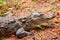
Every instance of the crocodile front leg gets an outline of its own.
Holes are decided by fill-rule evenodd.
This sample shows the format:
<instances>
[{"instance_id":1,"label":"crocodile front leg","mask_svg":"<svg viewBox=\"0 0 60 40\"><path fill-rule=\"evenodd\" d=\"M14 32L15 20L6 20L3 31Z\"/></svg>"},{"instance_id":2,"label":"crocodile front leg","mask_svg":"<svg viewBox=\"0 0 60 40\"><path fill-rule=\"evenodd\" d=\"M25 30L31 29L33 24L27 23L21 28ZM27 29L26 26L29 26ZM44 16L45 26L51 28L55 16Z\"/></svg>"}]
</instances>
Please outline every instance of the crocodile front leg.
<instances>
[{"instance_id":1,"label":"crocodile front leg","mask_svg":"<svg viewBox=\"0 0 60 40\"><path fill-rule=\"evenodd\" d=\"M33 35L33 33L32 32L28 32L23 29L25 28L21 28L16 31L16 36L19 38L29 35Z\"/></svg>"}]
</instances>

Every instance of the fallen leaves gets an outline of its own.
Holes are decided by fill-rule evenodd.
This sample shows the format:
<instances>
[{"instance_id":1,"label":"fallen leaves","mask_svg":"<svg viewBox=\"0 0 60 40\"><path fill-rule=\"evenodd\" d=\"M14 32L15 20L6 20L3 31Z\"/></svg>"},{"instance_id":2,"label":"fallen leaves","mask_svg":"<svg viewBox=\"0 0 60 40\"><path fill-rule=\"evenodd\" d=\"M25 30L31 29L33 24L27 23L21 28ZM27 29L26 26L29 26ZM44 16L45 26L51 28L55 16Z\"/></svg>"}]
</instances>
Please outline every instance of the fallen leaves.
<instances>
[{"instance_id":1,"label":"fallen leaves","mask_svg":"<svg viewBox=\"0 0 60 40\"><path fill-rule=\"evenodd\" d=\"M54 21L55 23L59 23L59 20L55 19Z\"/></svg>"},{"instance_id":2,"label":"fallen leaves","mask_svg":"<svg viewBox=\"0 0 60 40\"><path fill-rule=\"evenodd\" d=\"M60 30L56 29L52 29L52 31L58 35L60 35Z\"/></svg>"}]
</instances>

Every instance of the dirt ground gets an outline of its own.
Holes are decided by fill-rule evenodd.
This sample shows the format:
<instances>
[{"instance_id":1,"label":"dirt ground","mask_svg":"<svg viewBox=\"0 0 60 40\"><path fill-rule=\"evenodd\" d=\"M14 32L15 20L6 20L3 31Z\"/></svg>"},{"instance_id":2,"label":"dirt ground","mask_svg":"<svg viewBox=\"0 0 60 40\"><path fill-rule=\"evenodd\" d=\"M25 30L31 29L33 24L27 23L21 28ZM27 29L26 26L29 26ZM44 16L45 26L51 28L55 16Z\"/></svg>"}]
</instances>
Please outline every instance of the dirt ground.
<instances>
[{"instance_id":1,"label":"dirt ground","mask_svg":"<svg viewBox=\"0 0 60 40\"><path fill-rule=\"evenodd\" d=\"M32 36L27 36L23 38L17 38L13 36L13 37L2 39L5 40L60 40L60 29L58 28L47 28L49 29L39 30L33 30L31 31L35 34ZM55 30L57 31L54 31Z\"/></svg>"},{"instance_id":2,"label":"dirt ground","mask_svg":"<svg viewBox=\"0 0 60 40\"><path fill-rule=\"evenodd\" d=\"M57 26L53 28L49 28L42 30L32 30L31 32L35 33L34 34L33 36L27 36L23 38L17 38L16 36L12 35L12 37L6 38L2 40L60 40L60 25L59 27ZM55 7L60 5L60 4L57 0L58 3L54 4L52 4L48 2L44 3L44 0L42 1L39 0L39 3L36 5L32 4L31 1L27 0L28 1L25 0L27 2L22 4L24 5L20 7L26 6L30 6L30 10L33 11L38 11L45 12L51 8ZM19 14L15 14L18 15L22 15L28 13L26 12L31 13L31 12L26 9L28 8L24 8L24 9L18 11ZM25 1L23 0L22 0L23 3ZM28 4L29 3L31 4ZM59 14L60 14L60 13L59 12Z\"/></svg>"}]
</instances>

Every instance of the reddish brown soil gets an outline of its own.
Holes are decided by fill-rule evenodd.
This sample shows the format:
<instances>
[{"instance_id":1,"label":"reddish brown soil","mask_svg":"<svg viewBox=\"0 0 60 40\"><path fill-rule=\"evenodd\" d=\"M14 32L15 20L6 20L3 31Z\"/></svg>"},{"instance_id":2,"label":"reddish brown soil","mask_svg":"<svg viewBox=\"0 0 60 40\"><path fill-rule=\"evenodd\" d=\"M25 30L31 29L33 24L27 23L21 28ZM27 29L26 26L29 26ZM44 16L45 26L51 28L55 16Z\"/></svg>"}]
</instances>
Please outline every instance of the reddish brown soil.
<instances>
[{"instance_id":1,"label":"reddish brown soil","mask_svg":"<svg viewBox=\"0 0 60 40\"><path fill-rule=\"evenodd\" d=\"M31 31L35 34L32 36L27 36L23 38L19 38L13 37L3 39L5 40L39 40L40 37L41 39L42 40L60 40L60 31L57 30L60 30L60 29L56 27L54 28L50 28L42 30L33 30ZM55 31L54 32L54 30L55 30Z\"/></svg>"},{"instance_id":2,"label":"reddish brown soil","mask_svg":"<svg viewBox=\"0 0 60 40\"><path fill-rule=\"evenodd\" d=\"M19 38L19 39L15 37L13 37L2 39L5 40L38 40L40 35L41 40L60 40L60 31L57 30L60 30L60 25L58 28L57 26L54 28L50 28L42 30L32 30L32 31L34 34L34 36L27 36L23 38ZM29 10L34 11L38 11L45 12L50 9L50 8L55 7L60 5L60 3L52 4L51 5L48 1L47 3L43 2L46 0L41 1L39 0L39 3L36 5L32 4L30 0L26 0L28 1L24 0L26 1L22 0L22 2L27 2L22 4L24 5L21 5L21 9L23 6L30 6L31 9ZM29 11L25 8L19 11L19 14L15 14L18 15L20 14L20 17L22 15L23 17L24 13L26 16L26 13L32 13ZM27 4L30 3L29 5ZM56 30L58 31L53 31Z\"/></svg>"}]
</instances>

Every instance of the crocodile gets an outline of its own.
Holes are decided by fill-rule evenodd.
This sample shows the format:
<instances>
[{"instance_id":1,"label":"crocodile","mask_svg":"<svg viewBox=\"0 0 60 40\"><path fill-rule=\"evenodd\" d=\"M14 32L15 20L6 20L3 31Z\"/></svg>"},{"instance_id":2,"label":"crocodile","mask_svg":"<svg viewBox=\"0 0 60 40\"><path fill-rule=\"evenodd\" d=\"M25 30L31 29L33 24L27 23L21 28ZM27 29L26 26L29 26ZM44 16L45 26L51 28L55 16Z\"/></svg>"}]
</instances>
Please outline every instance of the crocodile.
<instances>
[{"instance_id":1,"label":"crocodile","mask_svg":"<svg viewBox=\"0 0 60 40\"><path fill-rule=\"evenodd\" d=\"M0 35L1 33L0 37L4 36L2 35L9 35L10 36L12 34L16 35L18 38L25 37L23 36L29 35L33 35L33 33L27 30L30 30L36 28L41 25L45 26L45 27L49 26L48 27L54 26L52 25L53 23L49 21L57 16L56 15L55 13L48 14L45 14L41 12L34 12L32 13L30 14L32 15L21 17L17 19L13 18L9 13L10 16L2 17L0 19L1 20L0 23ZM48 24L43 24L46 23ZM6 34L6 33L7 33L8 34Z\"/></svg>"}]
</instances>

